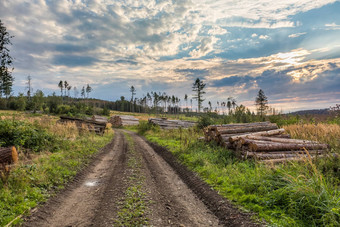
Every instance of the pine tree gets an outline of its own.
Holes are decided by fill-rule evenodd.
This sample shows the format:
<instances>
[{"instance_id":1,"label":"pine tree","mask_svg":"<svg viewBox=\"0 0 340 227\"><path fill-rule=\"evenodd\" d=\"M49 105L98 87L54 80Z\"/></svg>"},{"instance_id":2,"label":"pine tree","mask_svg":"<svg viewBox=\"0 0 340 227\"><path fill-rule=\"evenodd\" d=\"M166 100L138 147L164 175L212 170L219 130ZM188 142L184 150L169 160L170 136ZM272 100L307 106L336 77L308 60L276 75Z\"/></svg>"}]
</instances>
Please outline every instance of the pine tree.
<instances>
[{"instance_id":1,"label":"pine tree","mask_svg":"<svg viewBox=\"0 0 340 227\"><path fill-rule=\"evenodd\" d=\"M89 94L92 90L92 86L91 88L89 84L87 84L86 91L87 95L87 99L89 96Z\"/></svg>"},{"instance_id":2,"label":"pine tree","mask_svg":"<svg viewBox=\"0 0 340 227\"><path fill-rule=\"evenodd\" d=\"M262 89L260 89L257 96L255 100L255 104L257 108L258 116L259 114L262 118L266 113L267 108L268 110L268 100Z\"/></svg>"},{"instance_id":3,"label":"pine tree","mask_svg":"<svg viewBox=\"0 0 340 227\"><path fill-rule=\"evenodd\" d=\"M7 46L7 45L11 45L11 41L9 40L14 36L10 36L6 29L6 28L0 20L0 96L1 98L4 93L7 99L10 93L11 95L14 78L12 75L12 70L13 72L14 68L9 69L9 68L12 64L12 58L9 54L9 50Z\"/></svg>"},{"instance_id":4,"label":"pine tree","mask_svg":"<svg viewBox=\"0 0 340 227\"><path fill-rule=\"evenodd\" d=\"M61 93L61 98L63 95L63 82L61 79L58 85L59 89L60 87Z\"/></svg>"},{"instance_id":5,"label":"pine tree","mask_svg":"<svg viewBox=\"0 0 340 227\"><path fill-rule=\"evenodd\" d=\"M84 98L85 98L85 87L83 85L81 92L81 97Z\"/></svg>"},{"instance_id":6,"label":"pine tree","mask_svg":"<svg viewBox=\"0 0 340 227\"><path fill-rule=\"evenodd\" d=\"M201 81L198 77L193 85L192 89L193 89L192 91L196 92L193 97L193 98L197 100L198 104L198 112L200 112L201 107L203 100L204 102L203 95L206 93L203 91L206 85L206 84L203 83L203 81Z\"/></svg>"}]
</instances>

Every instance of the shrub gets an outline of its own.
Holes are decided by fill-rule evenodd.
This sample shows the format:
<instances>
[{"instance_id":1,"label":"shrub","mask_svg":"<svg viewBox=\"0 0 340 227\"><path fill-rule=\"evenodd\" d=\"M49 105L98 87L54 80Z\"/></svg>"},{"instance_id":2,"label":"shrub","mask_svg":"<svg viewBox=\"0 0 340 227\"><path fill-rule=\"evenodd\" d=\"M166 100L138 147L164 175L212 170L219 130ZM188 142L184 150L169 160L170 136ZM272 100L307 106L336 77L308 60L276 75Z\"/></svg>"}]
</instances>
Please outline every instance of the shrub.
<instances>
[{"instance_id":1,"label":"shrub","mask_svg":"<svg viewBox=\"0 0 340 227\"><path fill-rule=\"evenodd\" d=\"M213 122L210 116L206 114L205 114L201 116L200 117L198 121L197 126L200 129L202 129L212 124L213 124Z\"/></svg>"},{"instance_id":2,"label":"shrub","mask_svg":"<svg viewBox=\"0 0 340 227\"><path fill-rule=\"evenodd\" d=\"M158 125L154 125L149 123L146 121L140 121L139 125L137 127L138 134L143 135L145 135L146 132L150 130L152 130L154 132L159 132L159 128L160 129Z\"/></svg>"},{"instance_id":3,"label":"shrub","mask_svg":"<svg viewBox=\"0 0 340 227\"><path fill-rule=\"evenodd\" d=\"M50 135L43 129L28 123L22 121L6 120L0 120L0 146L11 146L22 147L30 149L34 151L40 151L44 149L54 141L54 137Z\"/></svg>"}]
</instances>

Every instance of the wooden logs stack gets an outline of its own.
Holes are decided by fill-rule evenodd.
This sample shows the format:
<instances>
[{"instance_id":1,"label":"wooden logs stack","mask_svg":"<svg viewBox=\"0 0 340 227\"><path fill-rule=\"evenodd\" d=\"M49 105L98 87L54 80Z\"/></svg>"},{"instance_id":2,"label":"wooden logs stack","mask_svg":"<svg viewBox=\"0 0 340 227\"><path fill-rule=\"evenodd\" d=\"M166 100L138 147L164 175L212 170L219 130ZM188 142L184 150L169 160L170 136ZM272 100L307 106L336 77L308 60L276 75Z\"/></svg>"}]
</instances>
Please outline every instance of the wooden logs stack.
<instances>
[{"instance_id":1,"label":"wooden logs stack","mask_svg":"<svg viewBox=\"0 0 340 227\"><path fill-rule=\"evenodd\" d=\"M74 122L79 130L83 130L83 126L87 127L87 128L90 132L94 132L97 134L103 135L105 131L107 122L98 121L91 119L93 120L87 119L83 119L66 116L60 116L60 118L59 122L62 123L70 122Z\"/></svg>"},{"instance_id":2,"label":"wooden logs stack","mask_svg":"<svg viewBox=\"0 0 340 227\"><path fill-rule=\"evenodd\" d=\"M105 123L109 122L108 121L107 117L97 115L93 115L91 119L93 121Z\"/></svg>"},{"instance_id":3,"label":"wooden logs stack","mask_svg":"<svg viewBox=\"0 0 340 227\"><path fill-rule=\"evenodd\" d=\"M174 129L183 128L187 128L195 126L196 122L179 120L169 120L165 118L149 118L148 121L151 124L159 125L162 129Z\"/></svg>"},{"instance_id":4,"label":"wooden logs stack","mask_svg":"<svg viewBox=\"0 0 340 227\"><path fill-rule=\"evenodd\" d=\"M280 161L300 159L306 157L314 157L321 156L327 153L329 149L328 145L314 141L291 139L289 134L285 134L285 129L278 129L277 125L269 122L258 122L260 123L240 124L221 125L219 126L208 126L205 130L205 140L210 141L214 140L220 145L227 148L235 150L240 157L246 159L251 158L259 160L278 162Z\"/></svg>"},{"instance_id":5,"label":"wooden logs stack","mask_svg":"<svg viewBox=\"0 0 340 227\"><path fill-rule=\"evenodd\" d=\"M109 122L111 123L113 127L118 127L134 125L138 125L139 123L139 119L135 118L134 116L124 115L116 115L111 117Z\"/></svg>"}]
</instances>

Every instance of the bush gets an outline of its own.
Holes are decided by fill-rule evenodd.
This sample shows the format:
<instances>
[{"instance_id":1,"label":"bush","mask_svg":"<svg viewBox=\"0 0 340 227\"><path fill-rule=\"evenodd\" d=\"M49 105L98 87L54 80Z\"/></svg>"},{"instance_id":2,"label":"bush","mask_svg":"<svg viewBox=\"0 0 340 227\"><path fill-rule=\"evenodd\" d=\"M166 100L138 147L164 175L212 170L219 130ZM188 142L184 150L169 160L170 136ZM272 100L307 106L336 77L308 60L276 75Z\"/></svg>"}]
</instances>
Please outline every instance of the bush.
<instances>
[{"instance_id":1,"label":"bush","mask_svg":"<svg viewBox=\"0 0 340 227\"><path fill-rule=\"evenodd\" d=\"M200 129L202 129L212 124L213 124L213 122L210 116L206 114L205 114L201 116L200 117L198 121L197 127Z\"/></svg>"},{"instance_id":2,"label":"bush","mask_svg":"<svg viewBox=\"0 0 340 227\"><path fill-rule=\"evenodd\" d=\"M22 147L30 149L34 151L40 151L44 149L48 146L55 141L54 137L50 135L43 129L28 123L22 121L6 120L0 120L0 146L11 146Z\"/></svg>"},{"instance_id":3,"label":"bush","mask_svg":"<svg viewBox=\"0 0 340 227\"><path fill-rule=\"evenodd\" d=\"M137 127L138 134L143 135L145 135L146 132L150 130L152 130L154 132L158 132L160 129L158 125L154 125L149 123L146 121L140 121L139 125Z\"/></svg>"},{"instance_id":4,"label":"bush","mask_svg":"<svg viewBox=\"0 0 340 227\"><path fill-rule=\"evenodd\" d=\"M102 114L102 115L106 116L110 116L110 110L109 109L105 107L104 109L103 107Z\"/></svg>"}]
</instances>

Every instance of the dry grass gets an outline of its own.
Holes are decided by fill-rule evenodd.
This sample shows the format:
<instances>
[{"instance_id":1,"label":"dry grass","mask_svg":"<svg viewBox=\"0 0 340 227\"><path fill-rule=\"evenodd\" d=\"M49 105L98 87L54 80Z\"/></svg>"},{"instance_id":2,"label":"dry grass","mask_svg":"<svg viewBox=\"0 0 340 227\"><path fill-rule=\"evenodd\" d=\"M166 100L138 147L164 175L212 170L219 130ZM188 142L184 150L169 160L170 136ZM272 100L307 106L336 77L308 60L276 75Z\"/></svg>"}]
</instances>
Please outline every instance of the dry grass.
<instances>
[{"instance_id":1,"label":"dry grass","mask_svg":"<svg viewBox=\"0 0 340 227\"><path fill-rule=\"evenodd\" d=\"M59 117L55 116L41 115L34 115L27 113L23 112L11 111L0 111L1 117L0 115L0 120L10 119L16 121L23 121L28 122L32 124L38 125L43 128L44 128L49 132L57 136L70 140L74 140L80 136L90 133L87 126L86 128L85 124L80 131L78 129L75 123L71 122L63 123L56 123Z\"/></svg>"},{"instance_id":2,"label":"dry grass","mask_svg":"<svg viewBox=\"0 0 340 227\"><path fill-rule=\"evenodd\" d=\"M329 144L333 149L338 151L339 153L340 147L340 125L334 124L327 124L322 123L318 124L296 124L292 125L284 126L284 128L292 137L293 138L311 140Z\"/></svg>"}]
</instances>

